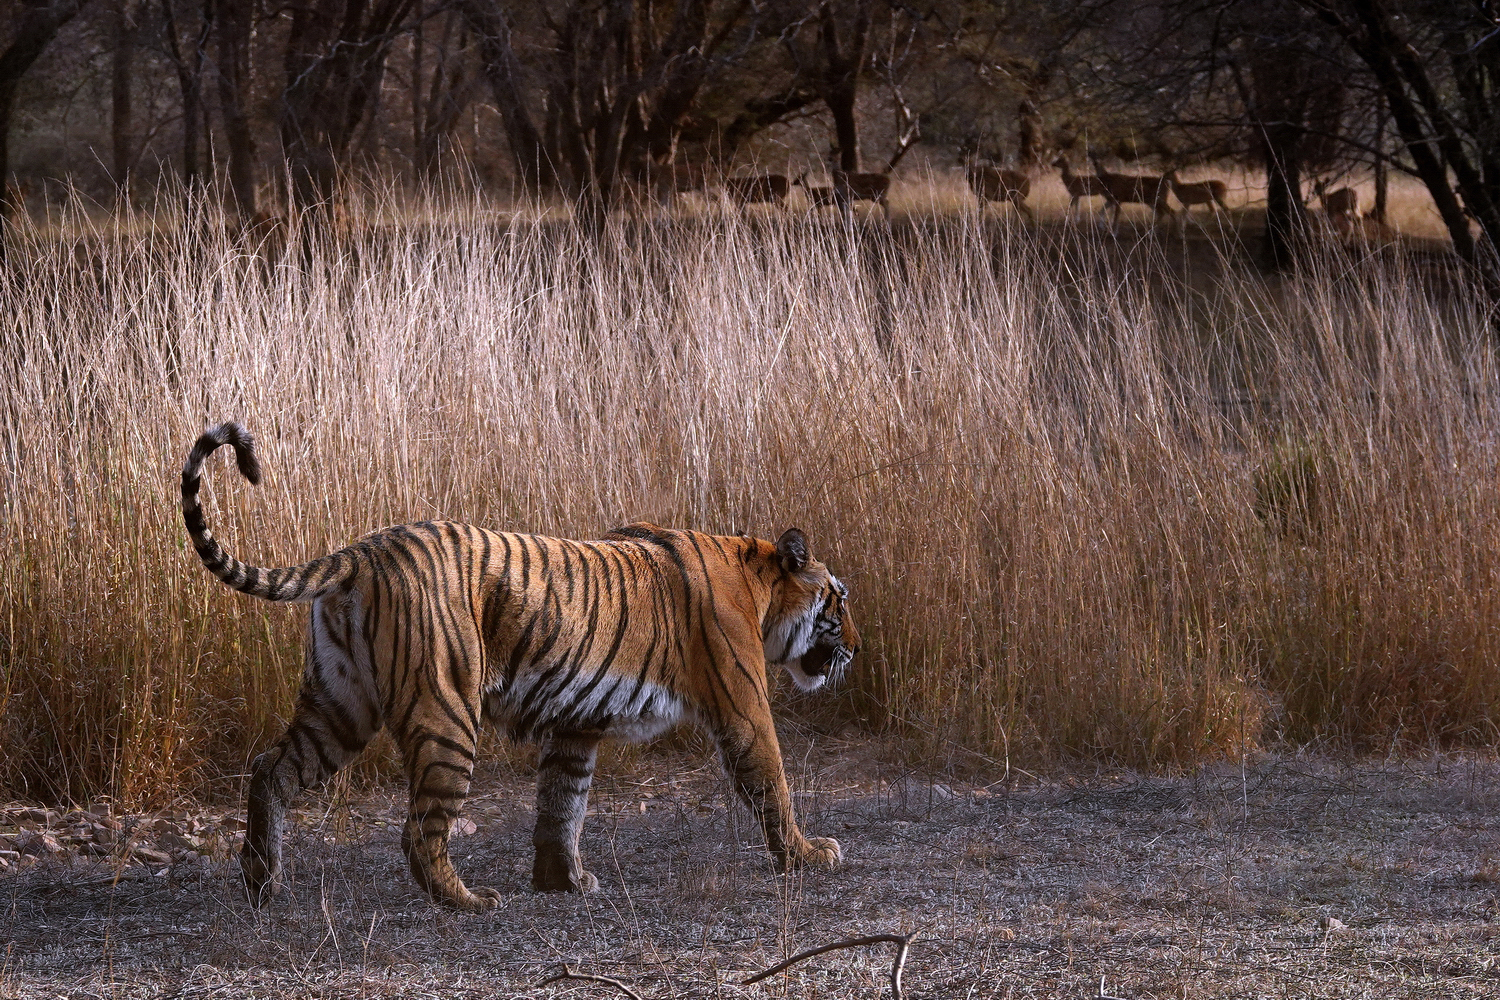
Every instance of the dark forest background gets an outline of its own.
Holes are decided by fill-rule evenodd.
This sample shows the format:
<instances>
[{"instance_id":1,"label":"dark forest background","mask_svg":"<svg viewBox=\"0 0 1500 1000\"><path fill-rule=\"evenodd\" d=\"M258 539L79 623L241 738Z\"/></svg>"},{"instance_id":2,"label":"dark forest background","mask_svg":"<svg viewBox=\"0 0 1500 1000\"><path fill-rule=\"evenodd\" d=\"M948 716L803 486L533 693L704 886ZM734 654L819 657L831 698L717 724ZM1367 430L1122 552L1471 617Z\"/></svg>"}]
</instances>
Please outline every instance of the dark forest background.
<instances>
[{"instance_id":1,"label":"dark forest background","mask_svg":"<svg viewBox=\"0 0 1500 1000\"><path fill-rule=\"evenodd\" d=\"M1037 172L1062 153L1080 165L1089 155L1166 167L1227 160L1264 172L1270 235L1295 233L1313 180L1373 174L1376 220L1385 212L1386 177L1404 171L1426 185L1457 252L1499 293L1490 247L1500 233L1500 5L1491 0L681 0L556 0L8 0L0 6L0 175L7 177L3 214L36 208L69 184L104 206L209 184L241 218L330 202L342 177L384 176L416 190L435 186L564 199L595 216L643 194L656 197L738 171L887 171L906 165L982 161Z\"/></svg>"}]
</instances>

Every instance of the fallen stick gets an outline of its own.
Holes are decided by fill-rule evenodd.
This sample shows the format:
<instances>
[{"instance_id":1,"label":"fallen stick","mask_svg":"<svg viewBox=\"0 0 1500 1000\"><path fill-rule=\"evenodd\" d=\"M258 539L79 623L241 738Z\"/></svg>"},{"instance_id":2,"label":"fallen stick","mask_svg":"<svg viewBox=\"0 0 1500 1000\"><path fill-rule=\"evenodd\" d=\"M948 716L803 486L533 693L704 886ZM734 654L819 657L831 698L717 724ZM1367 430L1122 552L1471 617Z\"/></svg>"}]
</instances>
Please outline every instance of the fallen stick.
<instances>
[{"instance_id":1,"label":"fallen stick","mask_svg":"<svg viewBox=\"0 0 1500 1000\"><path fill-rule=\"evenodd\" d=\"M614 978L598 975L574 972L567 964L562 965L563 971L536 984L538 988L558 981L569 980L585 981L606 984L616 988L634 1000L643 1000L640 996L624 983Z\"/></svg>"},{"instance_id":2,"label":"fallen stick","mask_svg":"<svg viewBox=\"0 0 1500 1000\"><path fill-rule=\"evenodd\" d=\"M901 1000L900 982L910 943L921 931L915 931L907 935L882 934L868 936L831 943L799 953L773 967L744 980L740 985L748 985L764 980L804 960L832 950L882 943L893 943L898 945L890 976L893 1000Z\"/></svg>"}]
</instances>

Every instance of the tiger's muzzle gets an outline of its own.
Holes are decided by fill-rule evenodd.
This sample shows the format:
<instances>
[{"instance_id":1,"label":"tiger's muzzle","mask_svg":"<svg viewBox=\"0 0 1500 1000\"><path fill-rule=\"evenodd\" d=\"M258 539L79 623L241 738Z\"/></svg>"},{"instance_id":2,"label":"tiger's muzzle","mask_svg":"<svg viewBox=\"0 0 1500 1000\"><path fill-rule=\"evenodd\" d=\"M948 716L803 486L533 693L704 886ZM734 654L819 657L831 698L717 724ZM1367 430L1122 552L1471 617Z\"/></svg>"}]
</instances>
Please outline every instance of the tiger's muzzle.
<instances>
[{"instance_id":1,"label":"tiger's muzzle","mask_svg":"<svg viewBox=\"0 0 1500 1000\"><path fill-rule=\"evenodd\" d=\"M836 642L816 645L800 658L799 670L810 679L820 679L827 685L832 686L839 682L858 649Z\"/></svg>"}]
</instances>

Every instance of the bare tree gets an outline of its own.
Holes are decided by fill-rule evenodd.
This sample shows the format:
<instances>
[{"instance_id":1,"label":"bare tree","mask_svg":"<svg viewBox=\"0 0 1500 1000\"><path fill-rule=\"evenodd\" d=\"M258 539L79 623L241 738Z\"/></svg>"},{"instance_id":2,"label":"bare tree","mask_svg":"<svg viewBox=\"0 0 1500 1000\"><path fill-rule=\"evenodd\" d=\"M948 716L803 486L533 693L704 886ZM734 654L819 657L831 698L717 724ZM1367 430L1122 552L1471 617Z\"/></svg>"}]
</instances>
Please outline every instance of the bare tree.
<instances>
[{"instance_id":1,"label":"bare tree","mask_svg":"<svg viewBox=\"0 0 1500 1000\"><path fill-rule=\"evenodd\" d=\"M279 129L282 151L290 178L289 196L298 206L324 206L331 201L340 163L351 148L351 141L378 97L390 48L403 29L414 0L309 0L291 7L284 59L286 82L281 98Z\"/></svg>"},{"instance_id":2,"label":"bare tree","mask_svg":"<svg viewBox=\"0 0 1500 1000\"><path fill-rule=\"evenodd\" d=\"M410 84L412 131L412 166L414 177L418 182L430 181L436 174L442 153L449 142L460 118L473 101L480 79L473 66L472 35L468 22L454 7L440 6L430 16L436 23L436 33L428 34L426 0L419 0L411 36L412 51ZM426 63L429 54L433 58L429 69Z\"/></svg>"},{"instance_id":3,"label":"bare tree","mask_svg":"<svg viewBox=\"0 0 1500 1000\"><path fill-rule=\"evenodd\" d=\"M1346 82L1350 69L1337 43L1291 0L1127 0L1108 6L1093 0L1087 6L1098 15L1108 14L1097 48L1100 90L1121 125L1134 127L1147 137L1157 153L1175 164L1194 157L1234 155L1260 162L1265 171L1267 187L1263 260L1272 269L1291 265L1305 231L1304 179L1310 163L1326 162L1350 115Z\"/></svg>"},{"instance_id":4,"label":"bare tree","mask_svg":"<svg viewBox=\"0 0 1500 1000\"><path fill-rule=\"evenodd\" d=\"M496 0L464 0L463 8L480 41L485 73L502 117L518 168L531 187L556 186L579 207L582 219L595 226L631 182L646 182L653 167L671 162L685 121L712 69L714 58L744 19L750 0L683 0L657 8L619 0L580 0L537 12L533 33L544 39L545 57L525 67L517 50L515 17Z\"/></svg>"},{"instance_id":5,"label":"bare tree","mask_svg":"<svg viewBox=\"0 0 1500 1000\"><path fill-rule=\"evenodd\" d=\"M254 5L244 0L213 0L207 15L212 24L217 43L215 64L219 104L226 141L230 189L240 218L248 220L256 213L256 146L249 115L251 96L250 42L254 21Z\"/></svg>"},{"instance_id":6,"label":"bare tree","mask_svg":"<svg viewBox=\"0 0 1500 1000\"><path fill-rule=\"evenodd\" d=\"M1488 0L1447 4L1370 0L1299 0L1300 4L1320 20L1364 63L1379 85L1415 173L1423 180L1446 226L1458 256L1476 270L1492 303L1500 304L1500 153L1500 8ZM1488 246L1483 248L1470 231L1470 217L1476 221Z\"/></svg>"},{"instance_id":7,"label":"bare tree","mask_svg":"<svg viewBox=\"0 0 1500 1000\"><path fill-rule=\"evenodd\" d=\"M111 126L112 172L118 195L128 195L129 176L134 160L131 125L132 67L137 40L139 4L136 0L113 0L112 19L113 48L111 54Z\"/></svg>"},{"instance_id":8,"label":"bare tree","mask_svg":"<svg viewBox=\"0 0 1500 1000\"><path fill-rule=\"evenodd\" d=\"M869 41L872 17L871 0L825 0L818 7L816 17L816 57L798 56L798 61L815 85L832 118L840 171L855 172L860 171L860 151L855 108ZM798 52L795 43L790 37L788 43L793 52Z\"/></svg>"},{"instance_id":9,"label":"bare tree","mask_svg":"<svg viewBox=\"0 0 1500 1000\"><path fill-rule=\"evenodd\" d=\"M161 0L163 16L163 32L166 38L168 54L177 76L182 107L182 178L185 186L190 192L199 186L198 146L203 116L202 76L211 25L211 0L201 0L196 28L180 26L177 11L179 4L187 9L191 4L176 0Z\"/></svg>"},{"instance_id":10,"label":"bare tree","mask_svg":"<svg viewBox=\"0 0 1500 1000\"><path fill-rule=\"evenodd\" d=\"M11 215L17 208L9 182L9 135L17 88L22 77L40 56L64 24L75 16L88 0L21 0L9 42L0 53L0 255L3 255Z\"/></svg>"}]
</instances>

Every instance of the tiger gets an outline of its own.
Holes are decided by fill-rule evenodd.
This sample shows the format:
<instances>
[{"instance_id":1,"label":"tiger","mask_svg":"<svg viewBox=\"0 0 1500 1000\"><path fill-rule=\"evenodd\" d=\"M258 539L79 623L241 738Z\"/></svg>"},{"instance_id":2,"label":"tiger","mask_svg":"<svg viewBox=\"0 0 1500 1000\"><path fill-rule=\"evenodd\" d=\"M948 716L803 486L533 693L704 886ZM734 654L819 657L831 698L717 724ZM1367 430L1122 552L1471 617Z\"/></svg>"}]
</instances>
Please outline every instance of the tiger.
<instances>
[{"instance_id":1,"label":"tiger","mask_svg":"<svg viewBox=\"0 0 1500 1000\"><path fill-rule=\"evenodd\" d=\"M519 741L539 742L531 887L542 892L596 892L599 882L581 863L579 840L601 739L644 740L685 722L707 732L737 794L754 813L778 871L839 864L843 856L837 839L804 837L796 821L769 702L768 669L779 665L804 692L838 682L860 647L846 585L810 555L806 535L790 527L775 542L634 523L587 541L500 532L448 520L406 524L378 530L333 553L290 568L263 568L231 557L209 530L198 497L204 461L220 446L231 445L239 472L253 485L262 477L253 439L244 427L231 421L207 429L195 442L181 472L181 502L187 533L204 567L230 588L268 601L309 603L300 694L284 736L252 763L240 867L251 906L260 907L280 889L286 810L299 791L327 780L386 728L401 752L410 799L400 842L415 880L433 902L474 913L500 905L498 889L466 887L449 857L449 837L469 792L481 723L497 726Z\"/></svg>"}]
</instances>

